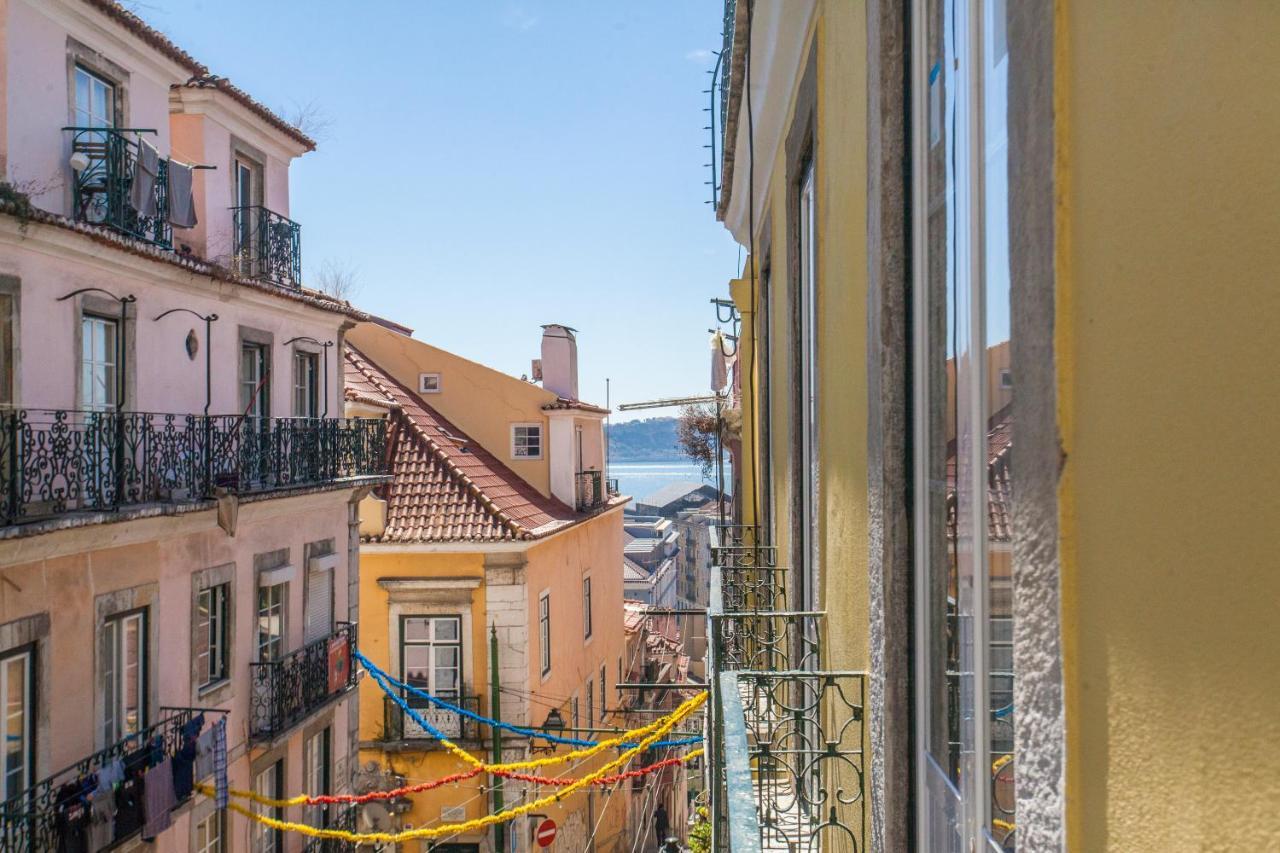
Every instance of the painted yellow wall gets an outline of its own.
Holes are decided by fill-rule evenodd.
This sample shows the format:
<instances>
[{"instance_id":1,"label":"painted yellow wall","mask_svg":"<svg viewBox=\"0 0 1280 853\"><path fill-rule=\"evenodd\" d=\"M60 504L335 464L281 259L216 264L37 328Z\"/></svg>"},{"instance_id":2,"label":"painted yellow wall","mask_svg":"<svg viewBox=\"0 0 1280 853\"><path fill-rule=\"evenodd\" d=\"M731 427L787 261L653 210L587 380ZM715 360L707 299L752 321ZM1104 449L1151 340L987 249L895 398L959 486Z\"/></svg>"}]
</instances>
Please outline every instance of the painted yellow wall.
<instances>
[{"instance_id":1,"label":"painted yellow wall","mask_svg":"<svg viewBox=\"0 0 1280 853\"><path fill-rule=\"evenodd\" d=\"M440 393L421 395L426 402L491 452L544 495L550 495L549 456L545 449L541 460L513 460L510 455L510 426L515 423L542 423L544 437L548 436L547 419L541 407L556 400L556 395L532 384L372 323L361 323L347 333L347 339L401 383L416 392L421 372L438 372L442 375ZM531 352L535 352L536 340L531 343Z\"/></svg>"},{"instance_id":2,"label":"painted yellow wall","mask_svg":"<svg viewBox=\"0 0 1280 853\"><path fill-rule=\"evenodd\" d=\"M1190 0L1069 0L1059 8L1057 79L1059 239L1056 343L1066 464L1062 488L1063 610L1067 690L1069 843L1078 850L1275 850L1280 844L1280 644L1277 620L1280 586L1274 531L1280 512L1275 426L1280 420L1277 368L1280 363L1280 176L1280 6L1270 2L1201 3Z\"/></svg>"}]
</instances>

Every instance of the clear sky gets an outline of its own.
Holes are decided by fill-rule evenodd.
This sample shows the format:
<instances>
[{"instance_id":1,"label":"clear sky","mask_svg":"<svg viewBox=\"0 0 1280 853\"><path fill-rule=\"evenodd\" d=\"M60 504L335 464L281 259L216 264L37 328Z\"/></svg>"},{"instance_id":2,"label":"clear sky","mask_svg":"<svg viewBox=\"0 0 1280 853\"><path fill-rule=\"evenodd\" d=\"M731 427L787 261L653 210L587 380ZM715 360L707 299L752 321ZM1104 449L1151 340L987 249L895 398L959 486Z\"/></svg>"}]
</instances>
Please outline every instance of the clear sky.
<instances>
[{"instance_id":1,"label":"clear sky","mask_svg":"<svg viewBox=\"0 0 1280 853\"><path fill-rule=\"evenodd\" d=\"M204 63L276 110L315 102L330 122L317 151L294 162L291 178L291 216L301 222L304 278L331 260L354 268L361 283L355 303L416 329L416 337L515 375L527 373L539 349L541 323L558 322L579 329L580 396L604 403L606 376L612 379L613 403L708 391L708 330L715 316L708 298L723 294L739 263L738 247L713 216L707 188L707 85L720 30L722 0L517 0L371 0L365 3L291 0L140 0L129 5Z\"/></svg>"}]
</instances>

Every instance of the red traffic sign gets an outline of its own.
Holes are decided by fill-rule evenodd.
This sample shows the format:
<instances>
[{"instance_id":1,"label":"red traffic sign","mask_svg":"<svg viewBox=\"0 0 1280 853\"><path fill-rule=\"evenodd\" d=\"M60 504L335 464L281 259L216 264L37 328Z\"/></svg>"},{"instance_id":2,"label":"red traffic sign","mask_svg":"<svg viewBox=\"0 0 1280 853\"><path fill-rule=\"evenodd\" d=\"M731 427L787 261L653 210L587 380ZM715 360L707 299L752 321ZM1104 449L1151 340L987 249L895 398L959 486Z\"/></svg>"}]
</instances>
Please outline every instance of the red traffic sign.
<instances>
[{"instance_id":1,"label":"red traffic sign","mask_svg":"<svg viewBox=\"0 0 1280 853\"><path fill-rule=\"evenodd\" d=\"M557 833L557 826L554 820L547 818L540 823L535 831L534 837L539 847L546 848L550 846L554 841Z\"/></svg>"}]
</instances>

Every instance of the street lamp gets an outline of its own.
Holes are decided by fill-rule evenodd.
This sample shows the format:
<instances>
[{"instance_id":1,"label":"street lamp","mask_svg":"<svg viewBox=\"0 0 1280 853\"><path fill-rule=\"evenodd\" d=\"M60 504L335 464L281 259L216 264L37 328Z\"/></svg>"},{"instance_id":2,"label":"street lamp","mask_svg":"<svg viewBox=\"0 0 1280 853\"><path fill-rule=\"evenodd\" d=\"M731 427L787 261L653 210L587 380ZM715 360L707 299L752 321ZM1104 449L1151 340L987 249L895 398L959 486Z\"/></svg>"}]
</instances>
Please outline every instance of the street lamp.
<instances>
[{"instance_id":1,"label":"street lamp","mask_svg":"<svg viewBox=\"0 0 1280 853\"><path fill-rule=\"evenodd\" d=\"M556 736L561 736L565 729L565 722L558 708L552 708L548 714L541 728L544 733ZM550 752L554 752L556 748L556 744L552 742L546 742L546 745L540 747L536 746L531 746L531 752L545 751Z\"/></svg>"}]
</instances>

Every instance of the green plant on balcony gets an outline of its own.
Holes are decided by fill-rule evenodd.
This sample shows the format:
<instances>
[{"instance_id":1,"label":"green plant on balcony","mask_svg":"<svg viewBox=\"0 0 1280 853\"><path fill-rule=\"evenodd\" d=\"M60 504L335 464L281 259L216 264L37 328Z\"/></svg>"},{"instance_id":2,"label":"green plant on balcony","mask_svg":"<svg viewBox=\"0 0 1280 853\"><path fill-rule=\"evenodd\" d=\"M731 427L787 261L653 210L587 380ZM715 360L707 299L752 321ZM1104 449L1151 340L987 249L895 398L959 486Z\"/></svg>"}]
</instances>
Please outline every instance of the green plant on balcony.
<instances>
[{"instance_id":1,"label":"green plant on balcony","mask_svg":"<svg viewBox=\"0 0 1280 853\"><path fill-rule=\"evenodd\" d=\"M695 819L690 831L688 840L691 853L711 853L711 825L709 819L709 810L705 807L698 807L695 812Z\"/></svg>"}]
</instances>

